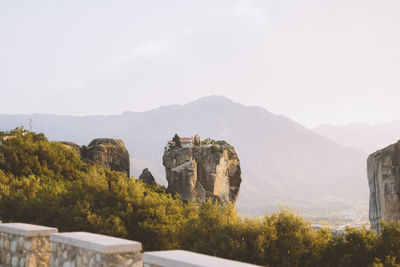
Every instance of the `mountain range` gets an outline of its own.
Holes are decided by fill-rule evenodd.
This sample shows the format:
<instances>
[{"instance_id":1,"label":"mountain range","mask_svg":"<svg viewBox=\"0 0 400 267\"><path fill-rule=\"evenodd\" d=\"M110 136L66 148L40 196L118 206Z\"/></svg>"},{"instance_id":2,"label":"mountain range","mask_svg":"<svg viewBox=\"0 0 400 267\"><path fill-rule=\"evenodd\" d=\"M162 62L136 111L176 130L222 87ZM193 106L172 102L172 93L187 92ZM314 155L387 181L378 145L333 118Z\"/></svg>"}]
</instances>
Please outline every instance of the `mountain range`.
<instances>
[{"instance_id":1,"label":"mountain range","mask_svg":"<svg viewBox=\"0 0 400 267\"><path fill-rule=\"evenodd\" d=\"M8 130L21 126L29 129L29 119L34 132L43 132L51 140L75 142L80 145L86 145L94 138L106 137L122 139L130 153L131 161L131 173L137 178L144 168L148 168L160 184L166 184L165 173L162 163L162 155L166 144L176 132L181 136L191 136L198 134L203 138L211 137L216 140L225 140L234 146L241 162L243 180L237 203L238 211L244 215L261 215L278 209L280 204L304 212L325 212L329 211L342 212L349 208L351 201L368 202L368 186L366 174L366 149L352 148L346 143L332 141L315 132L323 133L317 129L310 130L298 123L282 115L275 115L260 107L246 106L232 101L222 96L208 96L184 105L171 105L144 112L126 112L120 115L100 116L72 116L39 114L23 115L0 115L0 130Z\"/></svg>"}]
</instances>

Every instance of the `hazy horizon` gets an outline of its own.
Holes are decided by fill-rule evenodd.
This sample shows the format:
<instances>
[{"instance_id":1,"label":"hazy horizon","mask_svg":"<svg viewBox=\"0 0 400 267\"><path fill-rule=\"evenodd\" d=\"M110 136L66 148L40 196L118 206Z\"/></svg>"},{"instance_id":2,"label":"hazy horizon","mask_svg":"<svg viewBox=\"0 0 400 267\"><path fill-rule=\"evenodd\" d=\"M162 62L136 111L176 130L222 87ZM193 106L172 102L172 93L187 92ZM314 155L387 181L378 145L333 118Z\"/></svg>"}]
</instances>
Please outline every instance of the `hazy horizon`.
<instances>
[{"instance_id":1,"label":"hazy horizon","mask_svg":"<svg viewBox=\"0 0 400 267\"><path fill-rule=\"evenodd\" d=\"M102 116L117 116L127 112L141 113L142 112L149 112L161 108L178 105L179 106L183 106L191 103L203 98L214 97L214 96L219 97L224 97L236 103L244 105L248 107L257 107L262 108L270 112L275 115L281 115L286 117L296 122L301 124L301 122L294 119L286 115L287 114L274 113L264 107L256 105L246 105L238 101L234 101L226 96L220 95L207 95L209 96L204 96L194 99L184 103L179 104L175 103L176 104L163 105L156 107L143 110L126 110L121 112L104 114L100 113L84 114L73 114L49 112L49 113L44 112L24 113L0 113L0 115L53 115L66 116L79 117ZM371 123L366 122L362 121L355 121L340 123L330 123L322 122L318 124L314 125L308 126L304 124L304 126L312 130L312 129L325 126L343 127L353 125L358 125L358 124L371 126L371 127L396 121L400 120L400 116L399 118L394 118L391 120L382 121Z\"/></svg>"},{"instance_id":2,"label":"hazy horizon","mask_svg":"<svg viewBox=\"0 0 400 267\"><path fill-rule=\"evenodd\" d=\"M27 114L38 113L76 115L119 114L125 111L143 111L174 104L184 104L207 95L223 95L236 102L251 106L260 106L275 114L282 114L310 128L323 123L339 125L355 122L378 123L400 118L400 108L397 102L400 85L400 50L400 37L397 33L400 23L400 1L309 1L305 3L296 0L280 1L167 1L105 1L19 2L6 0L0 2L0 85L3 102L0 108L0 114Z\"/></svg>"}]
</instances>

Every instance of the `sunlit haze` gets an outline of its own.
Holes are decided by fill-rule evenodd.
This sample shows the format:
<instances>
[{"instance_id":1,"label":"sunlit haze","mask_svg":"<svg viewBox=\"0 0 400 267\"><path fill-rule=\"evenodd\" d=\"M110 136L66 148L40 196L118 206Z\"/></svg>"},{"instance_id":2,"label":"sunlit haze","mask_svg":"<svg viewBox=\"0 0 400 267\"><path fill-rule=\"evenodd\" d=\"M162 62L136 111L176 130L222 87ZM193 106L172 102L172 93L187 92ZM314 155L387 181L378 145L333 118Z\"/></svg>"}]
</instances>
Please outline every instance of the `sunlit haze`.
<instances>
[{"instance_id":1,"label":"sunlit haze","mask_svg":"<svg viewBox=\"0 0 400 267\"><path fill-rule=\"evenodd\" d=\"M396 0L310 1L283 0L254 1L4 1L0 1L0 70L1 114L41 113L82 115L93 114L117 114L126 111L142 111L173 104L183 104L207 95L223 95L241 104L261 106L274 113L283 114L309 127L322 123L341 124L359 121L370 123L383 122L400 117L400 48L400 2Z\"/></svg>"}]
</instances>

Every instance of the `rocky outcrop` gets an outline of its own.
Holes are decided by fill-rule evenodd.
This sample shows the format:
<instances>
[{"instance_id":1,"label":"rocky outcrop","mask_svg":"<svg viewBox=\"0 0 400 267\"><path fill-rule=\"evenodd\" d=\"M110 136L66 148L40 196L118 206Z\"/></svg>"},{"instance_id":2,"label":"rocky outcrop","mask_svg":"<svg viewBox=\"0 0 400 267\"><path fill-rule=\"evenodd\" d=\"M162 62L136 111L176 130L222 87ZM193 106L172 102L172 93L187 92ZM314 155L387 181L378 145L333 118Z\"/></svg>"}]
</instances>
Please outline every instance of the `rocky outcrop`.
<instances>
[{"instance_id":1,"label":"rocky outcrop","mask_svg":"<svg viewBox=\"0 0 400 267\"><path fill-rule=\"evenodd\" d=\"M122 140L105 138L99 138L92 141L87 148L85 158L94 162L106 168L111 170L125 172L129 178L130 174L130 169L129 154Z\"/></svg>"},{"instance_id":2,"label":"rocky outcrop","mask_svg":"<svg viewBox=\"0 0 400 267\"><path fill-rule=\"evenodd\" d=\"M88 163L94 164L98 164L103 167L110 170L124 172L130 178L130 165L129 154L122 140L117 139L103 138L95 139L86 147L86 146L79 147L81 146L71 142L61 142L67 147L76 151L80 155L82 160Z\"/></svg>"},{"instance_id":3,"label":"rocky outcrop","mask_svg":"<svg viewBox=\"0 0 400 267\"><path fill-rule=\"evenodd\" d=\"M214 201L216 200L222 204L228 204L236 201L239 192L241 181L241 171L239 159L233 147L224 141L220 141L213 144L178 148L174 147L165 150L163 157L163 164L165 167L168 184L168 191L179 193L182 198L187 199L198 199L202 201L210 198Z\"/></svg>"},{"instance_id":4,"label":"rocky outcrop","mask_svg":"<svg viewBox=\"0 0 400 267\"><path fill-rule=\"evenodd\" d=\"M372 154L368 157L367 164L368 179L370 191L369 206L369 217L372 228L380 232L380 220L383 219L387 222L395 221L395 222L400 220L400 141Z\"/></svg>"},{"instance_id":5,"label":"rocky outcrop","mask_svg":"<svg viewBox=\"0 0 400 267\"><path fill-rule=\"evenodd\" d=\"M146 168L142 171L142 173L139 177L139 179L145 183L150 184L154 184L156 183L154 178L150 171Z\"/></svg>"}]
</instances>

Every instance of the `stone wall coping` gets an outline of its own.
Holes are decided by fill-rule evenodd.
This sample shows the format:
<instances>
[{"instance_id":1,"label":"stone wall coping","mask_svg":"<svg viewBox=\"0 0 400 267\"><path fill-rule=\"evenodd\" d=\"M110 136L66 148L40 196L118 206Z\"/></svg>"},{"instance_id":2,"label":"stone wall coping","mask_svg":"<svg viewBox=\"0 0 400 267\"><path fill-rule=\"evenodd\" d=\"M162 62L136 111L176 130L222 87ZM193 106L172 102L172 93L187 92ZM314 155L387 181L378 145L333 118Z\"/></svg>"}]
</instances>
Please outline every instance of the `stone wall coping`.
<instances>
[{"instance_id":1,"label":"stone wall coping","mask_svg":"<svg viewBox=\"0 0 400 267\"><path fill-rule=\"evenodd\" d=\"M241 262L224 259L206 255L187 251L181 250L168 250L170 251L165 251L143 252L143 262L146 264L152 264L164 267L254 267L259 265L255 265Z\"/></svg>"},{"instance_id":2,"label":"stone wall coping","mask_svg":"<svg viewBox=\"0 0 400 267\"><path fill-rule=\"evenodd\" d=\"M73 246L106 254L115 254L124 253L141 252L142 248L142 244L139 242L118 238L97 234L90 233L86 232L68 232L66 233L51 234L50 237L51 242L67 244Z\"/></svg>"},{"instance_id":3,"label":"stone wall coping","mask_svg":"<svg viewBox=\"0 0 400 267\"><path fill-rule=\"evenodd\" d=\"M27 237L40 236L48 237L50 234L59 232L58 231L58 229L49 227L35 225L31 224L19 223L4 223L0 224L0 232L11 234L19 235Z\"/></svg>"}]
</instances>

